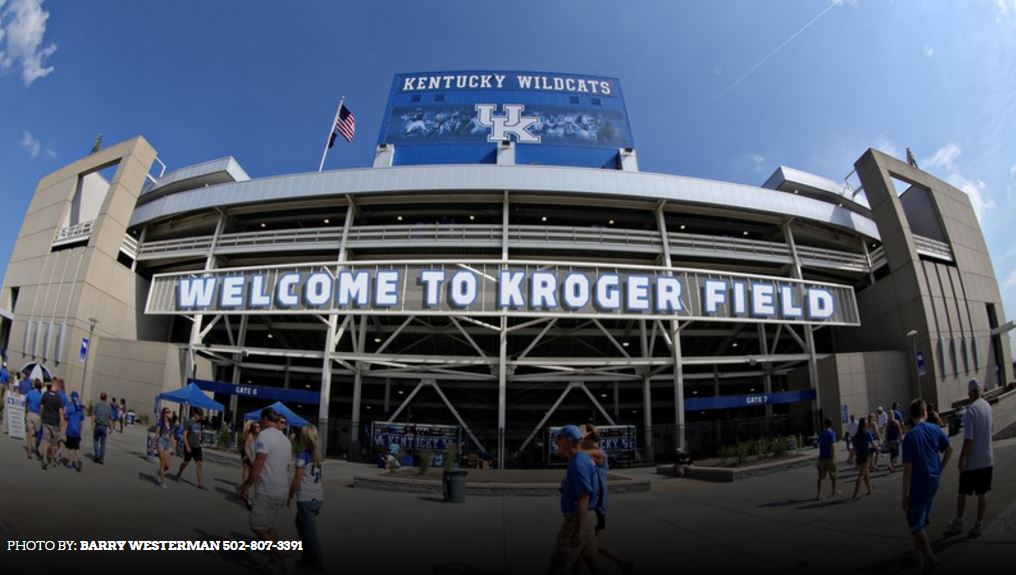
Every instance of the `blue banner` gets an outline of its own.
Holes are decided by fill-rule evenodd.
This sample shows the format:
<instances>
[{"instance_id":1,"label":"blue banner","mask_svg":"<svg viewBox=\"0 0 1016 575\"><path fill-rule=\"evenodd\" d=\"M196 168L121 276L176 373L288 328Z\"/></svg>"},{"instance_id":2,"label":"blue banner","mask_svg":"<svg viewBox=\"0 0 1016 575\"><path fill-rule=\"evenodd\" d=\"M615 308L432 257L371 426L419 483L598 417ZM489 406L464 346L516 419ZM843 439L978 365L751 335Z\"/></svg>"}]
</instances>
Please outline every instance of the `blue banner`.
<instances>
[{"instance_id":1,"label":"blue banner","mask_svg":"<svg viewBox=\"0 0 1016 575\"><path fill-rule=\"evenodd\" d=\"M229 395L235 395L273 402L278 401L302 404L320 404L320 397L317 392L302 390L286 389L262 386L235 384L223 382L194 379L188 379L188 383L193 382L202 390Z\"/></svg>"},{"instance_id":2,"label":"blue banner","mask_svg":"<svg viewBox=\"0 0 1016 575\"><path fill-rule=\"evenodd\" d=\"M813 400L817 397L815 390L808 389L764 394L735 395L699 398L685 398L685 411L698 411L762 406L772 404L782 404Z\"/></svg>"},{"instance_id":3,"label":"blue banner","mask_svg":"<svg viewBox=\"0 0 1016 575\"><path fill-rule=\"evenodd\" d=\"M451 444L461 444L461 433L458 426L450 425L387 422L374 422L371 427L372 445L387 448L393 444L397 445L402 449L413 449L443 451Z\"/></svg>"}]
</instances>

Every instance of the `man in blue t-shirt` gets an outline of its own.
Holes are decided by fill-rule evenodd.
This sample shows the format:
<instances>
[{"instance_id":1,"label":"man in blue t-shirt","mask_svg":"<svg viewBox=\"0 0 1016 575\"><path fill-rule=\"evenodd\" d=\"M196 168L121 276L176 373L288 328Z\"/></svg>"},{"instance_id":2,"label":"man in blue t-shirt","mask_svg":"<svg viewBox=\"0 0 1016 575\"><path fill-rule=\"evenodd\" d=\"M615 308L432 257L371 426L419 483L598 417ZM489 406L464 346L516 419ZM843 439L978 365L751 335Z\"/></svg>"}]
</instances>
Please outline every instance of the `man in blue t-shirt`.
<instances>
[{"instance_id":1,"label":"man in blue t-shirt","mask_svg":"<svg viewBox=\"0 0 1016 575\"><path fill-rule=\"evenodd\" d=\"M951 458L952 450L948 438L939 426L926 423L927 409L923 400L917 399L910 404L910 412L912 427L905 437L903 443L903 454L902 507L906 514L907 522L914 539L914 552L921 562L926 573L938 563L932 551L926 528L930 523L930 513L940 480L941 472ZM943 454L940 460L939 453Z\"/></svg>"},{"instance_id":2,"label":"man in blue t-shirt","mask_svg":"<svg viewBox=\"0 0 1016 575\"><path fill-rule=\"evenodd\" d=\"M82 424L85 417L85 408L80 404L78 391L71 392L69 404L66 405L64 412L64 418L66 422L66 444L68 465L80 473L82 468L82 464L79 451L80 447Z\"/></svg>"},{"instance_id":3,"label":"man in blue t-shirt","mask_svg":"<svg viewBox=\"0 0 1016 575\"><path fill-rule=\"evenodd\" d=\"M37 434L42 428L40 413L42 401L42 381L35 379L33 388L25 394L26 408L26 432L25 436L27 455L31 461L33 453L37 453Z\"/></svg>"},{"instance_id":4,"label":"man in blue t-shirt","mask_svg":"<svg viewBox=\"0 0 1016 575\"><path fill-rule=\"evenodd\" d=\"M822 500L821 485L824 478L829 474L831 481L831 485L830 498L836 494L837 469L834 454L834 446L837 440L837 433L832 429L833 423L832 419L827 417L824 420L825 429L819 434L818 443L819 444L817 492L816 499Z\"/></svg>"},{"instance_id":5,"label":"man in blue t-shirt","mask_svg":"<svg viewBox=\"0 0 1016 575\"><path fill-rule=\"evenodd\" d=\"M18 384L17 390L20 395L26 396L30 393L33 388L33 383L30 378L26 375L21 378Z\"/></svg>"},{"instance_id":6,"label":"man in blue t-shirt","mask_svg":"<svg viewBox=\"0 0 1016 575\"><path fill-rule=\"evenodd\" d=\"M560 429L555 439L560 454L568 458L569 462L565 477L561 485L561 495L560 506L564 519L557 536L555 551L552 556L549 573L571 574L574 563L581 559L592 568L596 567L597 545L595 531L596 523L591 512L595 510L599 495L600 486L595 463L589 455L578 448L583 435L577 426L567 425Z\"/></svg>"}]
</instances>

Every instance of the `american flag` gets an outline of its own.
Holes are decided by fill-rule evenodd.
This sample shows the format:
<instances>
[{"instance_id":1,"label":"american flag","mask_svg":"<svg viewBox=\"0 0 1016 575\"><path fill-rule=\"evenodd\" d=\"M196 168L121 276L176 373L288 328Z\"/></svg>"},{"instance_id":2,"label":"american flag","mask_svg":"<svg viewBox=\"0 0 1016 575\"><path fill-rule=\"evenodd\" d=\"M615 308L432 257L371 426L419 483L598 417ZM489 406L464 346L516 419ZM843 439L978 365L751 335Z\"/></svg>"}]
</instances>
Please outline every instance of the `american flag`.
<instances>
[{"instance_id":1,"label":"american flag","mask_svg":"<svg viewBox=\"0 0 1016 575\"><path fill-rule=\"evenodd\" d=\"M341 134L347 142L351 142L355 134L356 128L356 122L354 114L343 104L340 109L331 137L328 148L331 148L334 144L337 135Z\"/></svg>"}]
</instances>

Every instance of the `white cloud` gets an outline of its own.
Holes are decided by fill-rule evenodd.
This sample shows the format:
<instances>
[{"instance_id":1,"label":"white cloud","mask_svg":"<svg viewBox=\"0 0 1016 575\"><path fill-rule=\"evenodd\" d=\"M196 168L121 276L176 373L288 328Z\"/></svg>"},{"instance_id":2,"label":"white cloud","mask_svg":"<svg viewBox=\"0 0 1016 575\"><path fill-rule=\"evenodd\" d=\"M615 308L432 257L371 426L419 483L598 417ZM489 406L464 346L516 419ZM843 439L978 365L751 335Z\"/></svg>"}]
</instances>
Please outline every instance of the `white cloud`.
<instances>
[{"instance_id":1,"label":"white cloud","mask_svg":"<svg viewBox=\"0 0 1016 575\"><path fill-rule=\"evenodd\" d=\"M924 52L925 56L930 58L930 57L934 56L935 52L934 48L933 48L929 46L925 46L924 48Z\"/></svg>"},{"instance_id":2,"label":"white cloud","mask_svg":"<svg viewBox=\"0 0 1016 575\"><path fill-rule=\"evenodd\" d=\"M22 133L21 146L29 152L32 158L36 158L39 154L41 150L41 145L39 141L33 137L31 133L26 130Z\"/></svg>"},{"instance_id":3,"label":"white cloud","mask_svg":"<svg viewBox=\"0 0 1016 575\"><path fill-rule=\"evenodd\" d=\"M872 145L872 147L884 153L897 158L898 151L893 142L889 139L887 135L883 133L878 135Z\"/></svg>"},{"instance_id":4,"label":"white cloud","mask_svg":"<svg viewBox=\"0 0 1016 575\"><path fill-rule=\"evenodd\" d=\"M995 0L1000 14L996 17L996 22L1001 22L1010 18L1016 16L1016 0Z\"/></svg>"},{"instance_id":5,"label":"white cloud","mask_svg":"<svg viewBox=\"0 0 1016 575\"><path fill-rule=\"evenodd\" d=\"M765 161L765 157L758 154L749 154L745 157L755 164L755 172L762 172L762 165Z\"/></svg>"},{"instance_id":6,"label":"white cloud","mask_svg":"<svg viewBox=\"0 0 1016 575\"><path fill-rule=\"evenodd\" d=\"M961 148L955 143L950 142L935 152L930 159L924 160L921 165L926 169L940 168L944 171L946 180L952 185L966 193L969 197L976 216L979 221L983 221L983 215L997 206L994 200L989 196L987 184L981 180L971 180L965 177L959 170L956 164L956 159L962 152Z\"/></svg>"},{"instance_id":7,"label":"white cloud","mask_svg":"<svg viewBox=\"0 0 1016 575\"><path fill-rule=\"evenodd\" d=\"M42 9L43 0L13 0L4 8L5 0L0 0L0 29L0 70L7 70L16 63L21 65L23 83L27 86L36 80L47 76L53 72L55 67L46 65L45 61L54 54L57 48L56 44L43 45L49 13Z\"/></svg>"},{"instance_id":8,"label":"white cloud","mask_svg":"<svg viewBox=\"0 0 1016 575\"><path fill-rule=\"evenodd\" d=\"M1004 288L1009 289L1016 287L1016 269L1013 269L1009 274L1004 283Z\"/></svg>"},{"instance_id":9,"label":"white cloud","mask_svg":"<svg viewBox=\"0 0 1016 575\"><path fill-rule=\"evenodd\" d=\"M943 168L948 172L954 172L955 169L954 162L956 158L961 152L960 147L954 143L948 143L943 147L936 151L934 155L929 159L924 160L922 164L929 168L935 168L939 167Z\"/></svg>"}]
</instances>

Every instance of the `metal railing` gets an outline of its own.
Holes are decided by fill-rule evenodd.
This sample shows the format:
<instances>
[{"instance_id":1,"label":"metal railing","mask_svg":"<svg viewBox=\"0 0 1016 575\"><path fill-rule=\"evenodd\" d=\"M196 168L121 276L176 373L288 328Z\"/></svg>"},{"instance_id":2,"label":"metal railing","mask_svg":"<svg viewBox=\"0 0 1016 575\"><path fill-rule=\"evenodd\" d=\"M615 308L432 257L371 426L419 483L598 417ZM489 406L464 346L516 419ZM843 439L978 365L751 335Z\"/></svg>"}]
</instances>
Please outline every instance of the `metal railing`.
<instances>
[{"instance_id":1,"label":"metal railing","mask_svg":"<svg viewBox=\"0 0 1016 575\"><path fill-rule=\"evenodd\" d=\"M954 258L950 247L948 243L915 234L913 236L916 249L919 255L921 255L942 260L949 262L953 262Z\"/></svg>"},{"instance_id":2,"label":"metal railing","mask_svg":"<svg viewBox=\"0 0 1016 575\"><path fill-rule=\"evenodd\" d=\"M53 247L79 241L83 239L88 239L92 232L94 227L95 220L83 222L61 228L58 232L56 238L53 243Z\"/></svg>"},{"instance_id":3,"label":"metal railing","mask_svg":"<svg viewBox=\"0 0 1016 575\"><path fill-rule=\"evenodd\" d=\"M120 250L129 256L133 259L137 259L137 256L139 248L139 241L129 235L125 235L121 243Z\"/></svg>"},{"instance_id":4,"label":"metal railing","mask_svg":"<svg viewBox=\"0 0 1016 575\"><path fill-rule=\"evenodd\" d=\"M545 249L574 249L660 253L662 241L658 231L596 227L576 227L516 225L509 227L508 238L510 248ZM395 246L450 246L497 247L501 245L502 229L500 225L469 224L407 224L409 225L359 226L351 228L347 244L352 248L383 248ZM293 250L337 250L341 242L342 229L334 227L222 234L215 243L215 253L234 253ZM783 264L792 263L793 259L789 246L777 242L697 234L669 233L671 252L683 256L707 256L756 261L762 260ZM200 236L190 238L145 242L137 250L137 259L142 260L207 254L212 248L214 236ZM869 269L864 255L822 248L799 246L798 252L804 266L865 272Z\"/></svg>"}]
</instances>

